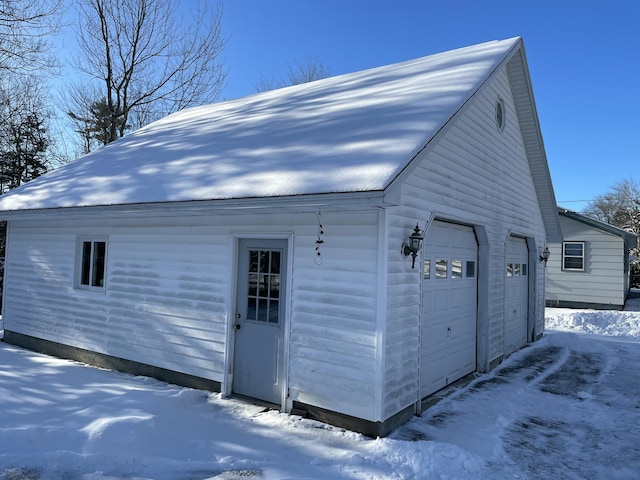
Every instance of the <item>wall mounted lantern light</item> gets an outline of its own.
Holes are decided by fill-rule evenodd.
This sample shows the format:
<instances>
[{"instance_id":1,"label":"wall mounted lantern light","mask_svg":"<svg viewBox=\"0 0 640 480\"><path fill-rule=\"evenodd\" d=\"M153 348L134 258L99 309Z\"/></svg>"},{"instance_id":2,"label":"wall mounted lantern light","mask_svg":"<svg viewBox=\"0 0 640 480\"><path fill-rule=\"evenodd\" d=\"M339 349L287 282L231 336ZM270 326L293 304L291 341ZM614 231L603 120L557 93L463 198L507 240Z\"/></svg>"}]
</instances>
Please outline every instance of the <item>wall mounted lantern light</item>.
<instances>
[{"instance_id":1,"label":"wall mounted lantern light","mask_svg":"<svg viewBox=\"0 0 640 480\"><path fill-rule=\"evenodd\" d=\"M548 248L549 247L545 245L545 247L543 251L539 257L540 262L544 262L546 268L547 262L550 256L550 252Z\"/></svg>"},{"instance_id":2,"label":"wall mounted lantern light","mask_svg":"<svg viewBox=\"0 0 640 480\"><path fill-rule=\"evenodd\" d=\"M418 224L417 223L412 233L408 238L408 243L403 243L402 248L402 253L406 256L412 255L412 269L415 268L415 260L421 247L424 238L422 235Z\"/></svg>"}]
</instances>

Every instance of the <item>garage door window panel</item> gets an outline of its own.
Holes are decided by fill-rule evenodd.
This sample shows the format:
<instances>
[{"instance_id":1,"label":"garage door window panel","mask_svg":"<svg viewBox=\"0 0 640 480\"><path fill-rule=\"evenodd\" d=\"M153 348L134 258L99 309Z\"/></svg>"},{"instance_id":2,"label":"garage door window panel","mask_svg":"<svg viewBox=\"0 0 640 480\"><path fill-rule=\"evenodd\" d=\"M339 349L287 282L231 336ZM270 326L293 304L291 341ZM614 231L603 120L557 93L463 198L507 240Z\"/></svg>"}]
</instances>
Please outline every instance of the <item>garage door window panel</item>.
<instances>
[{"instance_id":1,"label":"garage door window panel","mask_svg":"<svg viewBox=\"0 0 640 480\"><path fill-rule=\"evenodd\" d=\"M447 278L448 270L448 260L444 259L441 259L436 261L436 279L445 279Z\"/></svg>"},{"instance_id":2,"label":"garage door window panel","mask_svg":"<svg viewBox=\"0 0 640 480\"><path fill-rule=\"evenodd\" d=\"M475 276L475 261L467 261L466 264L466 277L469 278L474 278Z\"/></svg>"},{"instance_id":3,"label":"garage door window panel","mask_svg":"<svg viewBox=\"0 0 640 480\"><path fill-rule=\"evenodd\" d=\"M462 271L462 264L463 264L462 260L452 260L452 271L451 273L452 279L459 279L463 278Z\"/></svg>"},{"instance_id":4,"label":"garage door window panel","mask_svg":"<svg viewBox=\"0 0 640 480\"><path fill-rule=\"evenodd\" d=\"M426 280L430 279L431 261L430 259L425 259L424 262L423 273L425 281Z\"/></svg>"}]
</instances>

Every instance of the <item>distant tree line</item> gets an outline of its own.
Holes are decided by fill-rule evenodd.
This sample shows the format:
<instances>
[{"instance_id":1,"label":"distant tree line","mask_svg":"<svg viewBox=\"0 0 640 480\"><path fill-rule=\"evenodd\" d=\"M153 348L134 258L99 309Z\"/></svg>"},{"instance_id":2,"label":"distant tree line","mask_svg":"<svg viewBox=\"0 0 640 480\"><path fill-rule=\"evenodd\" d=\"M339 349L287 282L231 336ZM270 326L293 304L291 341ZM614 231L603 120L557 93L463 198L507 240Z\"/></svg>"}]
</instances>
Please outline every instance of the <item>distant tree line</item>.
<instances>
[{"instance_id":1,"label":"distant tree line","mask_svg":"<svg viewBox=\"0 0 640 480\"><path fill-rule=\"evenodd\" d=\"M71 5L78 20L71 25L62 25L64 0L0 0L0 114L0 132L11 133L0 146L1 191L13 188L53 167L104 146L153 121L187 107L213 102L219 97L225 85L227 71L220 59L227 41L222 32L222 5L205 0L188 2L188 13L182 0L72 0ZM75 135L76 147L72 153L56 146L60 138L52 132L52 121L55 117L49 80L55 77L61 67L51 41L61 29L75 29L79 51L69 63L77 73L77 80L66 85L59 101ZM286 78L278 80L260 77L255 91L263 91L316 80L329 75L329 70L317 59L289 65ZM27 148L23 149L27 129L34 129ZM58 124L65 119L56 118Z\"/></svg>"},{"instance_id":2,"label":"distant tree line","mask_svg":"<svg viewBox=\"0 0 640 480\"><path fill-rule=\"evenodd\" d=\"M636 237L640 237L640 188L636 182L631 178L627 178L618 182L608 191L592 200L583 211L585 215L589 216L633 233ZM637 287L640 271L640 248L633 248L630 253L632 257L631 268L631 273L635 278Z\"/></svg>"},{"instance_id":3,"label":"distant tree line","mask_svg":"<svg viewBox=\"0 0 640 480\"><path fill-rule=\"evenodd\" d=\"M633 233L637 236L640 236L640 187L631 177L618 182L607 192L598 196L590 202L582 212L586 215L623 229ZM634 254L638 256L637 250Z\"/></svg>"},{"instance_id":4,"label":"distant tree line","mask_svg":"<svg viewBox=\"0 0 640 480\"><path fill-rule=\"evenodd\" d=\"M267 77L262 74L255 88L255 92L263 92L277 89L292 85L296 85L315 81L330 76L330 70L320 61L316 59L308 59L303 62L294 62L294 64L289 64L286 77L278 79Z\"/></svg>"}]
</instances>

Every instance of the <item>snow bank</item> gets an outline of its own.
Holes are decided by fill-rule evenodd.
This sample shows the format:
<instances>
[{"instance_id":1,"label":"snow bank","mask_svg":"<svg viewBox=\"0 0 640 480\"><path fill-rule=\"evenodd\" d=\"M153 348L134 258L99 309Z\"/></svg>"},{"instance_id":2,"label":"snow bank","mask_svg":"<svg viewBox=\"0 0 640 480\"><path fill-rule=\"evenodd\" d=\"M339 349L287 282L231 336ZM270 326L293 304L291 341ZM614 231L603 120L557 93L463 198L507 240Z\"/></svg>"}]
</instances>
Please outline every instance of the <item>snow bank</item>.
<instances>
[{"instance_id":1,"label":"snow bank","mask_svg":"<svg viewBox=\"0 0 640 480\"><path fill-rule=\"evenodd\" d=\"M559 330L610 336L623 337L640 337L640 312L636 311L622 311L582 310L576 309L576 310L553 308L547 308L545 316L545 328L552 330Z\"/></svg>"}]
</instances>

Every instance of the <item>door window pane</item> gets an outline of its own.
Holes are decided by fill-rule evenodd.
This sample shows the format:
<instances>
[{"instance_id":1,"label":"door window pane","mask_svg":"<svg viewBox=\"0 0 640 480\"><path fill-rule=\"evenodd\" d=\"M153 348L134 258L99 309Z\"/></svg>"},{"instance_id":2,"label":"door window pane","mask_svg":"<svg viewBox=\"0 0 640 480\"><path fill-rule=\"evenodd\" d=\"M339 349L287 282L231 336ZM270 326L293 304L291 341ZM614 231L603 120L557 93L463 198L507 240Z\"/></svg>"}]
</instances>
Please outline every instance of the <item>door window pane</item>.
<instances>
[{"instance_id":1,"label":"door window pane","mask_svg":"<svg viewBox=\"0 0 640 480\"><path fill-rule=\"evenodd\" d=\"M280 277L275 275L272 275L270 279L270 286L269 293L271 298L279 298L280 294Z\"/></svg>"},{"instance_id":2,"label":"door window pane","mask_svg":"<svg viewBox=\"0 0 640 480\"><path fill-rule=\"evenodd\" d=\"M270 269L270 252L266 251L260 251L260 259L259 272L264 273L269 273Z\"/></svg>"},{"instance_id":3,"label":"door window pane","mask_svg":"<svg viewBox=\"0 0 640 480\"><path fill-rule=\"evenodd\" d=\"M507 263L507 277L512 277L513 275L513 263Z\"/></svg>"},{"instance_id":4,"label":"door window pane","mask_svg":"<svg viewBox=\"0 0 640 480\"><path fill-rule=\"evenodd\" d=\"M248 285L247 294L248 298L247 303L247 319L250 320L278 324L279 318L281 251L259 250L249 250L249 272L247 273Z\"/></svg>"},{"instance_id":5,"label":"door window pane","mask_svg":"<svg viewBox=\"0 0 640 480\"><path fill-rule=\"evenodd\" d=\"M516 276L520 276L521 274L521 269L520 271L521 264L519 263L515 263L514 270L514 275Z\"/></svg>"},{"instance_id":6,"label":"door window pane","mask_svg":"<svg viewBox=\"0 0 640 480\"><path fill-rule=\"evenodd\" d=\"M271 253L271 268L270 273L275 274L280 274L280 261L281 253L278 251L274 251L272 252Z\"/></svg>"},{"instance_id":7,"label":"door window pane","mask_svg":"<svg viewBox=\"0 0 640 480\"><path fill-rule=\"evenodd\" d=\"M248 279L248 295L251 296L257 296L258 288L258 275L253 274L249 274Z\"/></svg>"},{"instance_id":8,"label":"door window pane","mask_svg":"<svg viewBox=\"0 0 640 480\"><path fill-rule=\"evenodd\" d=\"M269 303L268 299L264 299L260 298L259 300L258 298L258 314L256 320L261 321L268 321L268 314L269 312L268 307Z\"/></svg>"},{"instance_id":9,"label":"door window pane","mask_svg":"<svg viewBox=\"0 0 640 480\"><path fill-rule=\"evenodd\" d=\"M278 323L279 315L279 301L277 300L271 299L269 303L269 308L268 317L267 321L270 323Z\"/></svg>"},{"instance_id":10,"label":"door window pane","mask_svg":"<svg viewBox=\"0 0 640 480\"><path fill-rule=\"evenodd\" d=\"M249 253L249 272L258 272L258 264L259 252L255 250L251 250Z\"/></svg>"},{"instance_id":11,"label":"door window pane","mask_svg":"<svg viewBox=\"0 0 640 480\"><path fill-rule=\"evenodd\" d=\"M528 272L527 274L527 265L528 264L524 263L522 265L522 276L527 276Z\"/></svg>"},{"instance_id":12,"label":"door window pane","mask_svg":"<svg viewBox=\"0 0 640 480\"><path fill-rule=\"evenodd\" d=\"M257 299L253 297L249 297L248 299L247 308L247 319L250 320L256 320L257 308Z\"/></svg>"}]
</instances>

